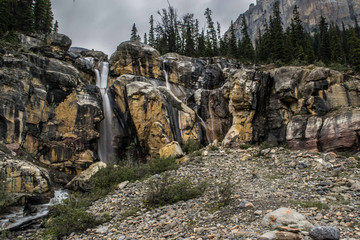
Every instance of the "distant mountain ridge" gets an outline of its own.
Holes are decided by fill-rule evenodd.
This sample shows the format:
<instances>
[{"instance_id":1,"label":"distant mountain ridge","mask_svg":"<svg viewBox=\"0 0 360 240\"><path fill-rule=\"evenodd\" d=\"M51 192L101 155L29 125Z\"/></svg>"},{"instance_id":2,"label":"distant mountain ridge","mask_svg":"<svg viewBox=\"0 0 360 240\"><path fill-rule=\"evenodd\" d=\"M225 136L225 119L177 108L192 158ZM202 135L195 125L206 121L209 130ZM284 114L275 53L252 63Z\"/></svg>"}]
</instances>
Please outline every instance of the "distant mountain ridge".
<instances>
[{"instance_id":1,"label":"distant mountain ridge","mask_svg":"<svg viewBox=\"0 0 360 240\"><path fill-rule=\"evenodd\" d=\"M242 15L245 15L249 29L249 33L253 41L255 40L258 34L258 29L264 30L263 29L266 20L267 21L272 14L273 4L277 1L279 1L280 10L284 29L290 25L293 11L295 5L298 6L301 18L307 31L312 31L320 21L320 15L326 18L328 22L333 22L339 25L343 23L346 25L355 25L355 19L360 20L360 0L257 0L256 4L251 4L247 11L239 16L234 23L235 33L237 38L241 37L241 21ZM225 34L229 36L230 32L229 30Z\"/></svg>"}]
</instances>

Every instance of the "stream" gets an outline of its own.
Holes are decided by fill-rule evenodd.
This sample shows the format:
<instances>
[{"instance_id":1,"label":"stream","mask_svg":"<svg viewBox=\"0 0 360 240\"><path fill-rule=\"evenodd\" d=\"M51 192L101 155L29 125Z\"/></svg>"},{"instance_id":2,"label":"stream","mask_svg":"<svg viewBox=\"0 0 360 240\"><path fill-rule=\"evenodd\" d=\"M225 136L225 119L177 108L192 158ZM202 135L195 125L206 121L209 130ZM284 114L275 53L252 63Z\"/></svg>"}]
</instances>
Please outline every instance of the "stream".
<instances>
[{"instance_id":1,"label":"stream","mask_svg":"<svg viewBox=\"0 0 360 240\"><path fill-rule=\"evenodd\" d=\"M30 214L28 216L24 216L24 208L23 206L11 208L13 213L2 215L0 215L0 230L14 231L19 229L24 228L33 224L38 220L44 218L48 216L50 207L54 205L59 204L64 200L68 198L70 194L68 191L62 189L54 191L54 196L49 203L36 205L31 205L32 209L36 208L36 213Z\"/></svg>"}]
</instances>

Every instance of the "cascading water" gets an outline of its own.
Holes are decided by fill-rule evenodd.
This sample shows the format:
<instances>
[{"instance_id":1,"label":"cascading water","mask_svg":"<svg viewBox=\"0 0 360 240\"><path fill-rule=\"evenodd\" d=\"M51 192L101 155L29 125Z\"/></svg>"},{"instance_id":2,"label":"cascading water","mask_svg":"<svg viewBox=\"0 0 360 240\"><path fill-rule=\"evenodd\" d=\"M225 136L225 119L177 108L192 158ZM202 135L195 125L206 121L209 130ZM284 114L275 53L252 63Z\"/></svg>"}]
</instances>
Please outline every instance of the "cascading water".
<instances>
[{"instance_id":1,"label":"cascading water","mask_svg":"<svg viewBox=\"0 0 360 240\"><path fill-rule=\"evenodd\" d=\"M44 218L49 215L49 208L54 205L62 203L65 199L69 198L70 194L65 190L54 190L54 196L49 203L30 206L35 210L33 214L29 214L28 216L24 216L24 207L17 207L11 208L12 213L0 216L0 236L1 234L1 230L9 230L9 231L18 229L22 227L31 225L37 222L38 219Z\"/></svg>"},{"instance_id":2,"label":"cascading water","mask_svg":"<svg viewBox=\"0 0 360 240\"><path fill-rule=\"evenodd\" d=\"M113 136L112 126L113 128L112 117L112 110L108 90L107 86L109 69L109 62L103 62L99 64L99 69L95 69L96 79L96 86L100 87L101 94L103 101L103 105L104 119L100 125L100 138L98 142L98 153L99 157L102 162L108 163L112 161L113 153L113 148L112 144Z\"/></svg>"},{"instance_id":3,"label":"cascading water","mask_svg":"<svg viewBox=\"0 0 360 240\"><path fill-rule=\"evenodd\" d=\"M168 62L169 61L165 60L163 62L163 73L165 77L166 83L166 87L168 90L172 90L170 88L169 77L168 73L166 69L166 64L167 66Z\"/></svg>"}]
</instances>

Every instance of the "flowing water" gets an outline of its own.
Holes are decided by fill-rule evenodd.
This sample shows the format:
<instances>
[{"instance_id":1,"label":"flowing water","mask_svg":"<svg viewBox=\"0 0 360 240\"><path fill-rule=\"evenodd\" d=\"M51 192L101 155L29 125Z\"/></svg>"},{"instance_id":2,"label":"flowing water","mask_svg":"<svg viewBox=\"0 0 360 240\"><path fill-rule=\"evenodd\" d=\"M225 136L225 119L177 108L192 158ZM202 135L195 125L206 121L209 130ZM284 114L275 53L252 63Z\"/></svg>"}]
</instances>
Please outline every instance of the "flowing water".
<instances>
[{"instance_id":1,"label":"flowing water","mask_svg":"<svg viewBox=\"0 0 360 240\"><path fill-rule=\"evenodd\" d=\"M164 61L163 62L163 73L165 77L166 83L166 87L168 90L172 90L170 88L169 77L168 72L166 70L166 66L168 63L168 61L166 60Z\"/></svg>"},{"instance_id":2,"label":"flowing water","mask_svg":"<svg viewBox=\"0 0 360 240\"><path fill-rule=\"evenodd\" d=\"M63 200L69 198L69 193L65 190L57 190L54 192L54 196L49 203L36 205L32 205L31 208L35 210L34 213L24 217L24 207L16 207L12 208L12 213L0 216L0 229L9 230L16 229L22 226L30 224L34 222L35 220L43 218L48 216L49 212L49 207L58 204L62 203Z\"/></svg>"},{"instance_id":3,"label":"flowing water","mask_svg":"<svg viewBox=\"0 0 360 240\"><path fill-rule=\"evenodd\" d=\"M114 151L112 144L113 137L113 133L112 126L113 128L112 115L112 111L108 88L107 87L109 68L109 62L103 62L99 64L99 69L95 69L96 80L96 84L100 89L103 102L103 106L104 118L100 125L100 138L98 142L98 153L99 157L102 162L108 163L112 161Z\"/></svg>"}]
</instances>

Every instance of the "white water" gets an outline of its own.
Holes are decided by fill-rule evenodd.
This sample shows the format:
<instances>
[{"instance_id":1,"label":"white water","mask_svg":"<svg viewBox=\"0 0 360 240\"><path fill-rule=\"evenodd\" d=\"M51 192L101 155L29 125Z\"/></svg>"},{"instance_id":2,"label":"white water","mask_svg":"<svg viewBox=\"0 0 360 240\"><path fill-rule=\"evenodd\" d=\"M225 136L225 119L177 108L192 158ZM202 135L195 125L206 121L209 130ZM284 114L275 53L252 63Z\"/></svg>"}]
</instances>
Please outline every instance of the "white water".
<instances>
[{"instance_id":1,"label":"white water","mask_svg":"<svg viewBox=\"0 0 360 240\"><path fill-rule=\"evenodd\" d=\"M209 145L211 143L211 139L209 135L210 135L208 129L208 127L204 120L199 116L197 114L198 119L199 119L202 126L205 130L205 134Z\"/></svg>"},{"instance_id":2,"label":"white water","mask_svg":"<svg viewBox=\"0 0 360 240\"><path fill-rule=\"evenodd\" d=\"M57 190L53 193L55 194L53 198L51 199L49 203L37 205L32 205L31 207L37 209L36 213L24 217L24 210L23 212L24 207L17 207L13 208L13 212L10 214L0 216L0 230L2 229L6 230L9 229L16 228L34 220L46 217L49 213L49 208L54 205L59 204L60 204L66 199L69 197L69 193L67 191L63 190Z\"/></svg>"},{"instance_id":3,"label":"white water","mask_svg":"<svg viewBox=\"0 0 360 240\"><path fill-rule=\"evenodd\" d=\"M103 105L104 119L100 125L100 138L98 142L98 154L101 161L107 163L111 162L112 160L114 150L112 145L113 133L112 129L113 125L112 120L112 110L109 96L107 87L109 68L109 62L103 62L99 64L99 69L95 69L96 79L96 86L100 87L101 94L103 101Z\"/></svg>"},{"instance_id":4,"label":"white water","mask_svg":"<svg viewBox=\"0 0 360 240\"><path fill-rule=\"evenodd\" d=\"M163 62L163 73L165 77L166 83L166 87L168 90L172 90L170 88L169 77L168 72L166 70L166 64L169 62L166 60L164 61Z\"/></svg>"}]
</instances>

